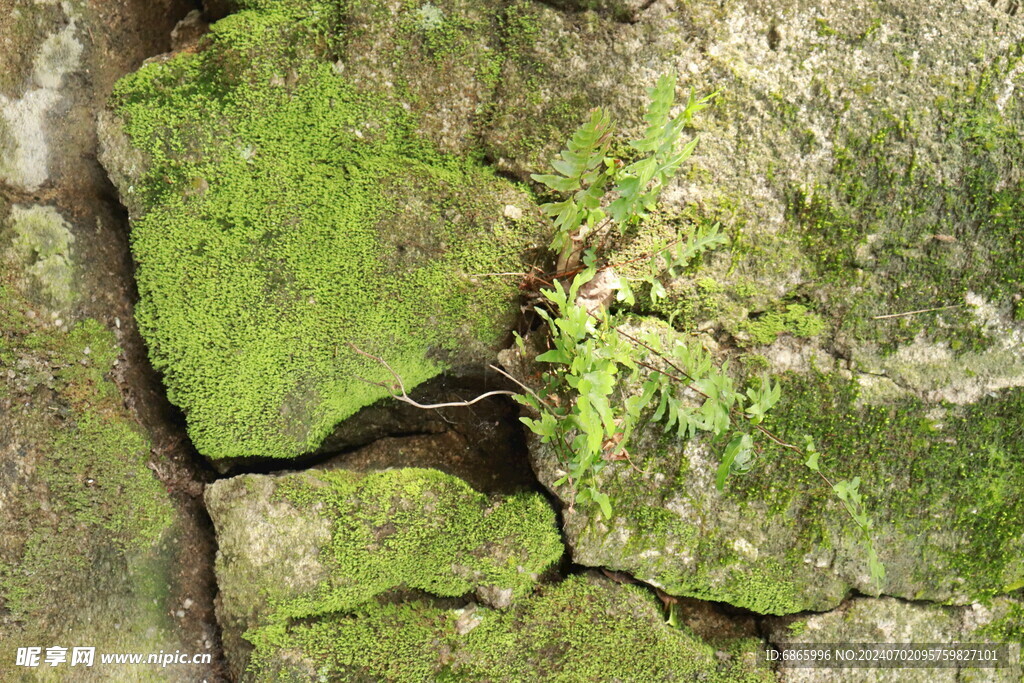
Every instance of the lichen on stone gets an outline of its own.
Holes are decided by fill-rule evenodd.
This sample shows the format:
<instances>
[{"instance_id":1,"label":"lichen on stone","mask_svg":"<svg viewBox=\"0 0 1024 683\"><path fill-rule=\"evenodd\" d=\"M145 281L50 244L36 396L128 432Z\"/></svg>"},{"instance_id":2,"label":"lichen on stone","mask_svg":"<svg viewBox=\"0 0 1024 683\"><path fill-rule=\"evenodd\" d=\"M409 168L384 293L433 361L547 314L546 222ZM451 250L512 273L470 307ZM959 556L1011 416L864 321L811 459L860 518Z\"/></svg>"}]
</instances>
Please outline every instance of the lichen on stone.
<instances>
[{"instance_id":1,"label":"lichen on stone","mask_svg":"<svg viewBox=\"0 0 1024 683\"><path fill-rule=\"evenodd\" d=\"M25 270L33 279L34 288L42 293L47 303L58 309L67 308L75 299L75 270L72 257L74 238L69 225L54 207L39 205L17 205L11 208L9 219L10 229L12 233L11 244L15 257L25 264Z\"/></svg>"}]
</instances>

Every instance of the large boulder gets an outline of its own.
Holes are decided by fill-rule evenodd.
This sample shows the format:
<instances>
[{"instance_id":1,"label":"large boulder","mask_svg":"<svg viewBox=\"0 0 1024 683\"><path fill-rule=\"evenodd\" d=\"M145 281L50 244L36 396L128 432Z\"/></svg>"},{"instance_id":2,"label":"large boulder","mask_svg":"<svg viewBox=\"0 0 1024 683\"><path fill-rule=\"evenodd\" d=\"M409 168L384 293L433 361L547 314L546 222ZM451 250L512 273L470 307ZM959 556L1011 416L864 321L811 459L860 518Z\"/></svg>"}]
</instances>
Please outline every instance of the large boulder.
<instances>
[{"instance_id":1,"label":"large boulder","mask_svg":"<svg viewBox=\"0 0 1024 683\"><path fill-rule=\"evenodd\" d=\"M351 36L333 4L311 0L298 3L243 3L250 7L217 22L196 48L152 62L117 85L110 114L102 120L103 159L130 212L140 297L137 315L155 367L164 373L170 399L184 410L196 449L210 458L249 456L288 457L312 451L338 421L391 392L398 380L408 389L450 367L485 360L505 335L517 310L515 278L502 274L526 269L522 256L538 236L533 201L523 190L497 175L463 144L440 145L418 129L429 122L399 86L361 76L335 55ZM472 105L447 117L462 126L476 115ZM451 78L440 63L426 62L430 68Z\"/></svg>"},{"instance_id":2,"label":"large boulder","mask_svg":"<svg viewBox=\"0 0 1024 683\"><path fill-rule=\"evenodd\" d=\"M618 22L605 13L560 11L531 3L516 24L530 27L514 58L504 60L483 143L499 168L523 177L543 170L590 106L605 106L627 135L642 133L645 91L661 73L674 73L699 96L719 91L715 105L696 116L692 130L702 138L691 163L664 192L664 206L610 257L640 269L652 246L670 240L685 221L719 222L734 239L732 258L710 259L702 275L665 283L670 296L640 305L684 329L708 329L740 348L767 347L780 332L825 331L816 344L763 350L776 367L806 366L810 354L845 361L879 400L902 396L965 404L999 389L1024 385L1024 355L1020 325L1024 310L1024 241L1019 230L1022 182L1019 46L1024 38L1024 21L998 2L876 3L868 9L846 3L734 3L649 3L634 22Z\"/></svg>"}]
</instances>

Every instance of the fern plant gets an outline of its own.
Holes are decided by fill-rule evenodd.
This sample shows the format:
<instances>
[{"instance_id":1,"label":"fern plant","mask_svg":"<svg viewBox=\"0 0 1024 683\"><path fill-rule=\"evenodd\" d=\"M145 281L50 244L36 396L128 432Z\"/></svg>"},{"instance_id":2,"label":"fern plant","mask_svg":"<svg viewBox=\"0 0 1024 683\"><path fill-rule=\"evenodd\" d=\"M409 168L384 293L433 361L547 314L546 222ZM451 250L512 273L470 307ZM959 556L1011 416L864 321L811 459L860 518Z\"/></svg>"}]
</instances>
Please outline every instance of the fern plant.
<instances>
[{"instance_id":1,"label":"fern plant","mask_svg":"<svg viewBox=\"0 0 1024 683\"><path fill-rule=\"evenodd\" d=\"M644 155L629 165L608 154L615 129L609 115L600 108L594 109L588 120L573 134L564 150L551 162L554 174L532 174L531 178L565 197L559 201L545 203L540 207L554 222L555 231L550 248L558 254L557 271L564 272L578 261L579 243L587 236L615 222L622 228L635 223L655 205L661 190L693 152L697 142L696 137L677 151L678 143L684 128L718 93L696 100L691 92L683 112L673 117L670 112L675 103L676 76L664 74L649 92L651 99L645 118L647 127L643 137L627 144ZM606 203L609 183L613 183L614 199Z\"/></svg>"},{"instance_id":2,"label":"fern plant","mask_svg":"<svg viewBox=\"0 0 1024 683\"><path fill-rule=\"evenodd\" d=\"M865 509L858 480L831 482L819 467L820 454L807 436L804 449L781 440L762 425L766 416L781 398L781 388L766 377L746 388L736 387L727 362L719 366L704 347L676 340L669 346L656 333L637 337L613 323L607 309L589 310L577 302L578 293L599 271L593 247L584 256L585 269L575 274L567 290L557 278L552 288L540 291L551 310L535 308L548 327L550 348L535 359L554 366L543 374L541 391L515 395L517 401L532 408L539 417L520 418L542 441L555 447L568 471L554 484L572 486L574 504L596 504L607 519L614 515L610 498L599 488L598 475L610 462L629 459L628 443L641 419L648 419L683 439L692 439L700 432L710 434L713 444L724 444L715 482L721 492L730 476L748 472L754 464L755 437L760 434L783 447L806 455L805 464L833 490L861 531L867 549L870 574L880 588L885 573L870 536L873 524ZM676 78L665 74L649 92L651 101L644 118L647 125L643 137L627 143L642 156L628 165L610 154L614 125L606 112L596 108L552 163L553 173L530 176L563 198L541 205L555 226L550 248L558 254L557 273L566 274L576 267L586 239L614 225L624 232L656 207L660 193L694 151L697 139L678 146L684 129L716 94L697 100L691 91L683 111L674 117ZM691 228L674 243L651 255L646 273L633 280L649 284L652 300L666 296L661 277L675 277L700 254L728 243L717 225ZM628 307L636 302L629 278L618 278L615 297ZM627 372L630 380L640 380L640 393L622 394ZM522 352L526 343L516 336Z\"/></svg>"},{"instance_id":3,"label":"fern plant","mask_svg":"<svg viewBox=\"0 0 1024 683\"><path fill-rule=\"evenodd\" d=\"M720 489L729 474L747 472L752 464L753 439L751 431L780 398L780 387L764 380L759 387L749 387L744 394L735 387L726 366L717 367L706 349L677 340L667 349L658 335L650 333L639 339L612 323L609 311L590 312L575 301L579 290L597 271L591 267L576 275L568 291L557 280L553 289L541 291L555 311L536 310L548 325L551 347L535 359L556 366L542 376L543 388L535 395L519 395L515 399L537 411L539 418L521 417L524 424L559 452L568 471L555 485L571 484L575 503L597 502L606 518L612 515L610 499L598 489L597 476L611 460L628 459L629 440L647 408L655 406L651 421L662 423L666 432L675 432L679 438L692 438L699 432L710 432L716 439L725 437L728 441L718 475ZM640 393L623 394L627 372L631 381L642 377ZM658 366L649 361L663 361Z\"/></svg>"}]
</instances>

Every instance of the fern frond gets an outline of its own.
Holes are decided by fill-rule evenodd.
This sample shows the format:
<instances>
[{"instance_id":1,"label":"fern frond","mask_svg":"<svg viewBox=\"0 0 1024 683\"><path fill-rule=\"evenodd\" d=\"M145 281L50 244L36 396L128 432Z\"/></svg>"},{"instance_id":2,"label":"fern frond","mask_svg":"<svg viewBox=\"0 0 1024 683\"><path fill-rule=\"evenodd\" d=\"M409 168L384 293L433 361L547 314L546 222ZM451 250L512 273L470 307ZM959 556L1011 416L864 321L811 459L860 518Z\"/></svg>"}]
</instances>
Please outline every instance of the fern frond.
<instances>
[{"instance_id":1,"label":"fern frond","mask_svg":"<svg viewBox=\"0 0 1024 683\"><path fill-rule=\"evenodd\" d=\"M599 107L592 111L589 119L572 135L566 148L550 163L558 175L550 174L531 174L531 178L558 192L575 192L594 180L590 176L603 165L604 159L608 152L613 127L610 116Z\"/></svg>"}]
</instances>

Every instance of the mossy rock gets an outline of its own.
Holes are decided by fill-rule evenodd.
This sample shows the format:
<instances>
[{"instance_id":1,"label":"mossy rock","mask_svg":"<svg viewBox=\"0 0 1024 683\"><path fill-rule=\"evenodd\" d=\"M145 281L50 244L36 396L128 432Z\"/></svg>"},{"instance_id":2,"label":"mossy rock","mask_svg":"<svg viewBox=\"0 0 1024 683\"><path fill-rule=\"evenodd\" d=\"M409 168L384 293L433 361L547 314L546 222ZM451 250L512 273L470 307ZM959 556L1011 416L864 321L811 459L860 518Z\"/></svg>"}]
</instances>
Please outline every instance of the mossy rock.
<instances>
[{"instance_id":1,"label":"mossy rock","mask_svg":"<svg viewBox=\"0 0 1024 683\"><path fill-rule=\"evenodd\" d=\"M217 531L219 550L216 569L221 593L219 611L228 659L236 671L244 670L248 647L241 637L251 629L338 612L357 612L377 597L399 589L425 592L439 597L459 597L472 593L489 604L504 607L530 591L541 573L559 559L563 551L553 511L542 495L531 493L489 497L470 488L464 481L435 470L409 468L360 473L340 469L314 470L279 476L247 475L219 481L207 489L206 500Z\"/></svg>"},{"instance_id":2,"label":"mossy rock","mask_svg":"<svg viewBox=\"0 0 1024 683\"><path fill-rule=\"evenodd\" d=\"M132 214L132 243L141 298L136 314L156 368L163 372L171 400L185 411L197 450L212 459L245 456L289 457L313 450L335 423L391 392L373 382L392 384L396 381L384 364L359 353L382 357L409 389L446 368L483 360L504 336L517 309L515 279L492 274L525 269L522 257L539 236L531 197L484 165L479 155L456 157L443 153L417 130L422 119L405 109L398 91L354 81L328 55L343 28L330 3L307 2L290 4L261 3L217 22L196 51L151 63L119 83L104 126L104 160Z\"/></svg>"},{"instance_id":3,"label":"mossy rock","mask_svg":"<svg viewBox=\"0 0 1024 683\"><path fill-rule=\"evenodd\" d=\"M373 603L353 614L329 616L284 627L270 627L252 632L256 645L253 661L242 680L310 680L319 677L350 680L407 681L517 681L540 680L568 683L579 681L717 681L733 683L774 681L774 674L766 667L760 640L736 639L716 650L686 627L667 625L653 596L638 587L621 585L590 575L579 575L546 587L504 612L474 605L450 609L422 599L399 604Z\"/></svg>"},{"instance_id":4,"label":"mossy rock","mask_svg":"<svg viewBox=\"0 0 1024 683\"><path fill-rule=\"evenodd\" d=\"M882 4L866 8L839 2L734 3L652 4L633 23L621 23L600 12L567 13L543 8L516 60L505 61L483 142L500 168L523 177L545 170L589 106L604 106L628 138L642 132L645 92L662 72L678 74L681 98L691 87L697 95L720 93L713 106L697 115L688 133L701 138L690 163L666 189L661 214L721 223L733 242L729 257L707 259L710 269L699 279L687 275L668 285L669 298L656 303L641 297L645 311L673 321L678 329L712 328L741 347L771 345L782 322L790 333L834 335L822 346L866 372L875 372L881 358L911 345L910 355L938 358L948 381L897 382L906 394L967 404L989 391L1024 384L1021 327L1010 324L1024 297L1024 241L1020 229L1023 184L1019 168L1024 118L1019 96L1024 20L996 4L966 13L957 2L905 7ZM648 252L660 215L640 228L608 261L625 263ZM977 315L981 306L995 309L1001 322L991 326ZM791 315L796 306L807 310L806 321ZM922 40L920 36L941 34L945 40ZM556 3L581 8L599 3Z\"/></svg>"},{"instance_id":5,"label":"mossy rock","mask_svg":"<svg viewBox=\"0 0 1024 683\"><path fill-rule=\"evenodd\" d=\"M124 405L122 395L109 376L118 353L113 334L93 319L85 319L64 330L2 280L17 272L17 266L0 277L0 604L0 678L19 681L27 670L15 665L17 647L95 647L97 655L112 652L207 651L211 645L186 645L177 624L168 616L174 607L179 556L184 546L184 514L150 468L151 442ZM174 665L172 676L197 676L196 667ZM93 680L107 674L99 669L82 672L80 680Z\"/></svg>"},{"instance_id":6,"label":"mossy rock","mask_svg":"<svg viewBox=\"0 0 1024 683\"><path fill-rule=\"evenodd\" d=\"M540 480L564 501L565 533L576 563L624 571L669 593L725 602L768 615L832 609L850 592L964 604L1007 593L1024 585L1024 452L1024 389L1009 390L965 408L948 405L941 409L905 397L883 404L865 404L857 381L837 372L777 375L783 397L764 424L783 441L803 446L805 434L813 437L822 454L821 468L832 482L860 477L860 490L874 525L869 533L887 572L880 586L869 578L867 552L860 530L825 482L803 464L806 457L755 433L756 453L750 474L730 477L721 493L715 483L724 444L700 438L687 440L645 417L627 448L630 460L610 463L599 475L597 487L610 497L613 514L609 520L594 505L571 504L569 486L553 484L566 473L556 451L532 438L531 457ZM638 319L625 323L672 337L677 334L659 321ZM638 379L622 381L624 396L639 391Z\"/></svg>"}]
</instances>

